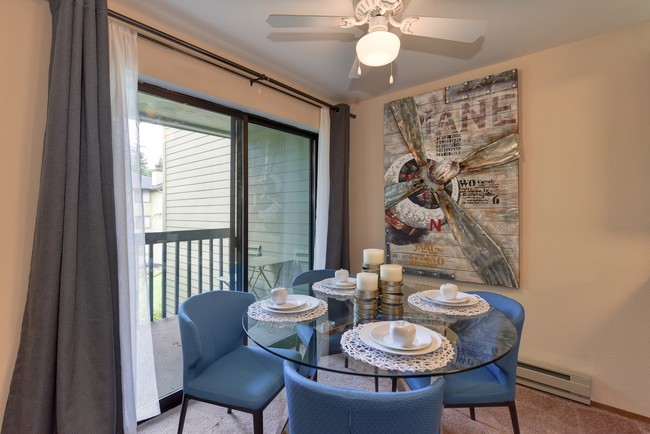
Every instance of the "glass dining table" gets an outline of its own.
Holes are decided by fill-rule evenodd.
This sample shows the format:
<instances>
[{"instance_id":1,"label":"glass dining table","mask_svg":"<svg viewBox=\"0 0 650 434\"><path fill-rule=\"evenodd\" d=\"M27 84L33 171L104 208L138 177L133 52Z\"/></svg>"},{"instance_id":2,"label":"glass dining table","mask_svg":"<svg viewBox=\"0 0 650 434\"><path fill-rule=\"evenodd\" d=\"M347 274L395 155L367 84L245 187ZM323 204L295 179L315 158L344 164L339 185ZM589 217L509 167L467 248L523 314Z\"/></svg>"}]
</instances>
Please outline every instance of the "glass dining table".
<instances>
[{"instance_id":1,"label":"glass dining table","mask_svg":"<svg viewBox=\"0 0 650 434\"><path fill-rule=\"evenodd\" d=\"M345 374L393 379L393 391L398 378L449 375L473 369L496 361L508 353L517 341L517 332L513 323L500 311L490 306L485 312L469 316L453 315L423 310L407 301L410 295L423 291L435 289L430 286L405 282L403 287L404 299L404 317L382 317L380 313L372 320L363 323L400 319L425 327L444 336L453 350L452 355L446 364L432 369L418 370L385 369L365 360L353 357L342 348L341 342L343 334L358 325L354 315L354 296L333 296L313 291L311 284L294 286L288 290L293 294L309 295L327 303L327 312L314 320L296 323L255 320L245 313L242 322L247 336L255 344L282 358L287 358L276 350L293 344L300 349L300 355L289 360L315 371L324 370Z\"/></svg>"}]
</instances>

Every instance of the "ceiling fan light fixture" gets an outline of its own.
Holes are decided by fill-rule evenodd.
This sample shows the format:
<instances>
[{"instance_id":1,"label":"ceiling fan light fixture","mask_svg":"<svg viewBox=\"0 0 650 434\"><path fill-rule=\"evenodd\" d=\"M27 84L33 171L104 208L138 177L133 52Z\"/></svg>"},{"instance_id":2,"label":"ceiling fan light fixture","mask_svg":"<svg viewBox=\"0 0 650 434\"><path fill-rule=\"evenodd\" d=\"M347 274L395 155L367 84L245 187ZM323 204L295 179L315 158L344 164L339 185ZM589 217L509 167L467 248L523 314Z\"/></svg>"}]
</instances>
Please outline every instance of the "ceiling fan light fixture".
<instances>
[{"instance_id":1,"label":"ceiling fan light fixture","mask_svg":"<svg viewBox=\"0 0 650 434\"><path fill-rule=\"evenodd\" d=\"M398 36L393 33L386 31L379 30L367 34L358 41L356 47L356 51L360 62L368 66L373 66L373 67L386 65L394 61L399 52L400 46L400 40Z\"/></svg>"}]
</instances>

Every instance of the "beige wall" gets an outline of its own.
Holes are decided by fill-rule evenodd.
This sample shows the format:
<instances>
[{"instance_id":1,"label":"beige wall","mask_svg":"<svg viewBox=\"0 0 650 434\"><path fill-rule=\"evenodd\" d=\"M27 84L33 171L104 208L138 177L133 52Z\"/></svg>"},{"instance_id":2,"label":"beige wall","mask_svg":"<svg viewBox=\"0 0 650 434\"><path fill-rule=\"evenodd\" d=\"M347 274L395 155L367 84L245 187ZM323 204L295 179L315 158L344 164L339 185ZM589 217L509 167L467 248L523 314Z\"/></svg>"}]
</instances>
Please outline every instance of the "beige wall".
<instances>
[{"instance_id":1,"label":"beige wall","mask_svg":"<svg viewBox=\"0 0 650 434\"><path fill-rule=\"evenodd\" d=\"M650 417L650 190L647 183L650 172L650 22L622 31L560 47L364 102L352 107L358 118L352 122L351 143L351 253L353 271L360 271L362 248L383 246L383 227L383 105L387 102L513 68L519 69L521 157L520 164L520 202L521 289L506 290L473 284L462 284L463 289L486 289L504 293L520 301L526 309L527 316L520 354L522 358L592 375L594 401Z\"/></svg>"},{"instance_id":2,"label":"beige wall","mask_svg":"<svg viewBox=\"0 0 650 434\"><path fill-rule=\"evenodd\" d=\"M521 290L502 291L520 300L528 310L521 355L528 359L577 370L594 376L594 400L650 417L650 323L647 319L650 305L650 197L645 182L650 169L650 126L648 122L650 23L627 30L518 59L353 106L357 119L352 122L351 210L353 271L358 271L363 247L383 245L383 182L382 145L382 109L385 102L510 68L520 69L520 114L522 154L520 176L521 214ZM0 165L0 224L3 246L0 252L0 417L4 409L18 344L27 285L38 190L46 104L50 35L50 15L47 3L40 0L6 0L0 3L1 52L5 61L0 69L2 137ZM186 59L143 44L140 70L225 101L234 101L309 128L318 127L318 111L264 89L258 94L256 88ZM465 288L484 288L477 284Z\"/></svg>"},{"instance_id":3,"label":"beige wall","mask_svg":"<svg viewBox=\"0 0 650 434\"><path fill-rule=\"evenodd\" d=\"M0 328L2 335L0 342L0 415L4 415L4 409L16 356L25 301L40 176L40 170L47 95L47 74L49 61L50 27L50 14L47 2L39 0L7 0L0 3L0 28L2 32L0 39L0 51L3 59L0 71L0 120L2 128L0 167L0 226L2 245L0 252Z\"/></svg>"}]
</instances>

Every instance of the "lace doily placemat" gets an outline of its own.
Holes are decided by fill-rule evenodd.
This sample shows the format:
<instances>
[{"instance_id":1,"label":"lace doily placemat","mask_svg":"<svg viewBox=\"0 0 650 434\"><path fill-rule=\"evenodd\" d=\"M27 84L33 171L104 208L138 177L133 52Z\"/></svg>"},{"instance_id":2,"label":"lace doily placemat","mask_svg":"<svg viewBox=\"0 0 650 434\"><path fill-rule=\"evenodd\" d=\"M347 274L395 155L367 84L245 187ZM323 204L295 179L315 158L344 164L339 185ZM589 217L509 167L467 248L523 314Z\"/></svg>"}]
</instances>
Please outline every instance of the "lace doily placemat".
<instances>
[{"instance_id":1,"label":"lace doily placemat","mask_svg":"<svg viewBox=\"0 0 650 434\"><path fill-rule=\"evenodd\" d=\"M455 356L455 352L452 346L446 337L440 336L442 340L442 344L438 349L431 353L420 355L400 355L388 353L382 351L371 347L363 343L359 335L359 330L365 325L360 325L343 333L341 340L341 345L344 352L350 357L368 363L381 369L389 370L421 372L433 370L446 366Z\"/></svg>"},{"instance_id":2,"label":"lace doily placemat","mask_svg":"<svg viewBox=\"0 0 650 434\"><path fill-rule=\"evenodd\" d=\"M473 316L483 314L489 310L490 306L484 299L477 295L469 295L479 299L479 302L473 305L464 307L454 306L447 306L436 304L425 299L420 296L419 293L409 295L408 299L408 303L424 311L449 315L462 316Z\"/></svg>"},{"instance_id":3,"label":"lace doily placemat","mask_svg":"<svg viewBox=\"0 0 650 434\"><path fill-rule=\"evenodd\" d=\"M354 297L355 289L354 287L350 289L342 289L329 287L325 285L321 282L316 282L312 284L312 289L314 292L342 299L345 299Z\"/></svg>"},{"instance_id":4,"label":"lace doily placemat","mask_svg":"<svg viewBox=\"0 0 650 434\"><path fill-rule=\"evenodd\" d=\"M266 321L280 323L296 323L310 321L318 318L327 313L327 303L322 300L318 300L318 304L315 308L308 311L294 314L286 314L269 312L262 307L262 301L255 302L249 306L247 312L249 317L255 320L262 321Z\"/></svg>"}]
</instances>

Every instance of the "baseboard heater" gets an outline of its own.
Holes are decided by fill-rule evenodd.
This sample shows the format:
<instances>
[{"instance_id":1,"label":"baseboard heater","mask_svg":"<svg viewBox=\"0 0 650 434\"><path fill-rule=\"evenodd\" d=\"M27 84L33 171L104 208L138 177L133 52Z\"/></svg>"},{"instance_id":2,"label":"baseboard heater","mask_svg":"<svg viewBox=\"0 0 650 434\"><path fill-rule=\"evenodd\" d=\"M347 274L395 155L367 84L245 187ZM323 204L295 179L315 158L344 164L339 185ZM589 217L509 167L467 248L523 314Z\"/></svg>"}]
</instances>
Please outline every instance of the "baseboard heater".
<instances>
[{"instance_id":1,"label":"baseboard heater","mask_svg":"<svg viewBox=\"0 0 650 434\"><path fill-rule=\"evenodd\" d=\"M519 360L517 370L517 383L553 394L577 401L586 404L590 404L591 390L591 377L563 369L552 368L535 363Z\"/></svg>"}]
</instances>

